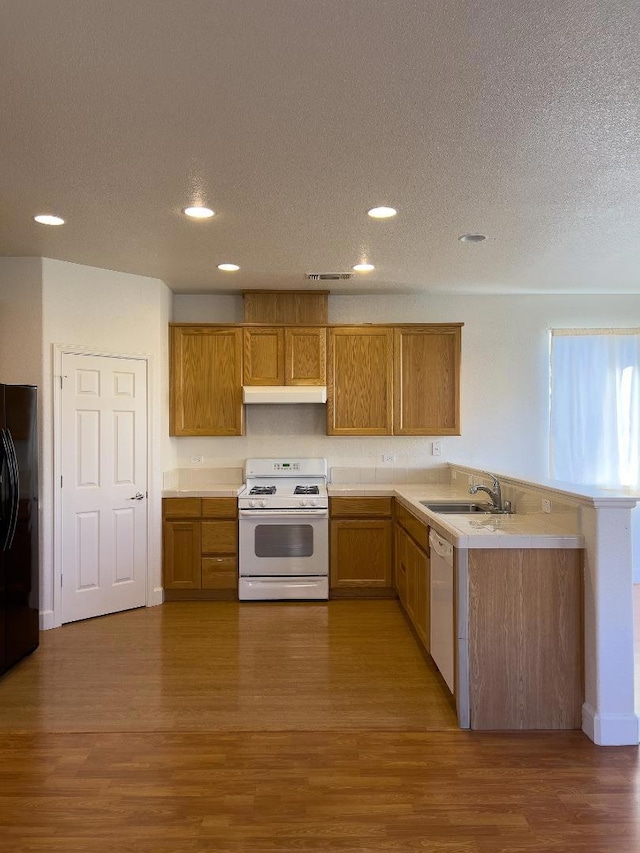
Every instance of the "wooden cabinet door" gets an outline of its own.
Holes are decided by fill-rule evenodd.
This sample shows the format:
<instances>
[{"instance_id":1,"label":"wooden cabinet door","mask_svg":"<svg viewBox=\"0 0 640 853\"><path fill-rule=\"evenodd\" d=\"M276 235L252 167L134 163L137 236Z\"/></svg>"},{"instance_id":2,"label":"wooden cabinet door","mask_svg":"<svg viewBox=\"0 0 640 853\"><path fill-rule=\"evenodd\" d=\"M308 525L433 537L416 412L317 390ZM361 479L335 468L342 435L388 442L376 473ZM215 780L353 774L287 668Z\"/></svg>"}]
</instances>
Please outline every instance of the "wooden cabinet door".
<instances>
[{"instance_id":1,"label":"wooden cabinet door","mask_svg":"<svg viewBox=\"0 0 640 853\"><path fill-rule=\"evenodd\" d=\"M407 534L400 526L396 526L395 531L395 554L394 577L394 588L405 610L407 606L407 585L408 563L408 546L409 538Z\"/></svg>"},{"instance_id":2,"label":"wooden cabinet door","mask_svg":"<svg viewBox=\"0 0 640 853\"><path fill-rule=\"evenodd\" d=\"M244 361L243 368L243 384L253 386L277 386L285 384L284 378L285 370L285 337L283 328L273 327L245 328L243 346Z\"/></svg>"},{"instance_id":3,"label":"wooden cabinet door","mask_svg":"<svg viewBox=\"0 0 640 853\"><path fill-rule=\"evenodd\" d=\"M390 588L392 584L392 521L386 519L358 520L339 520L331 521L330 537L331 541L331 588L347 588L370 587Z\"/></svg>"},{"instance_id":4,"label":"wooden cabinet door","mask_svg":"<svg viewBox=\"0 0 640 853\"><path fill-rule=\"evenodd\" d=\"M337 327L329 329L327 425L327 435L392 435L393 341L393 329L385 327Z\"/></svg>"},{"instance_id":5,"label":"wooden cabinet door","mask_svg":"<svg viewBox=\"0 0 640 853\"><path fill-rule=\"evenodd\" d=\"M200 521L164 521L163 526L163 584L165 589L174 590L192 590L201 588Z\"/></svg>"},{"instance_id":6,"label":"wooden cabinet door","mask_svg":"<svg viewBox=\"0 0 640 853\"><path fill-rule=\"evenodd\" d=\"M242 370L242 332L240 328L197 326L172 326L171 330L170 419L172 435L243 435Z\"/></svg>"},{"instance_id":7,"label":"wooden cabinet door","mask_svg":"<svg viewBox=\"0 0 640 853\"><path fill-rule=\"evenodd\" d=\"M424 327L395 327L394 346L394 435L460 435L460 368L461 330L460 326Z\"/></svg>"},{"instance_id":8,"label":"wooden cabinet door","mask_svg":"<svg viewBox=\"0 0 640 853\"><path fill-rule=\"evenodd\" d=\"M322 386L326 384L326 328L288 328L284 329L285 341L285 385L318 385Z\"/></svg>"},{"instance_id":9,"label":"wooden cabinet door","mask_svg":"<svg viewBox=\"0 0 640 853\"><path fill-rule=\"evenodd\" d=\"M425 552L421 550L411 538L407 537L408 541L407 546L408 553L407 610L411 618L414 627L425 648L429 652L430 644L430 563L429 558Z\"/></svg>"}]
</instances>

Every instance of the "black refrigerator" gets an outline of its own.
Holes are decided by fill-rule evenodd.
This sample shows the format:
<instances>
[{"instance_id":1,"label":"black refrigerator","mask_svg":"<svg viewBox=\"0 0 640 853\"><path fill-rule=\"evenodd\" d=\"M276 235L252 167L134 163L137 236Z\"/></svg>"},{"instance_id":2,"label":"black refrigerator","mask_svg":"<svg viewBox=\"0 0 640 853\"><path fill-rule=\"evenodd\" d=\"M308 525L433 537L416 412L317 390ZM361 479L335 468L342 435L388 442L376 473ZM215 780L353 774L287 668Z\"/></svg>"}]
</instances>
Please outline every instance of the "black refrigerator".
<instances>
[{"instance_id":1,"label":"black refrigerator","mask_svg":"<svg viewBox=\"0 0 640 853\"><path fill-rule=\"evenodd\" d=\"M34 386L0 384L0 675L37 648L39 641L39 581L37 391Z\"/></svg>"}]
</instances>

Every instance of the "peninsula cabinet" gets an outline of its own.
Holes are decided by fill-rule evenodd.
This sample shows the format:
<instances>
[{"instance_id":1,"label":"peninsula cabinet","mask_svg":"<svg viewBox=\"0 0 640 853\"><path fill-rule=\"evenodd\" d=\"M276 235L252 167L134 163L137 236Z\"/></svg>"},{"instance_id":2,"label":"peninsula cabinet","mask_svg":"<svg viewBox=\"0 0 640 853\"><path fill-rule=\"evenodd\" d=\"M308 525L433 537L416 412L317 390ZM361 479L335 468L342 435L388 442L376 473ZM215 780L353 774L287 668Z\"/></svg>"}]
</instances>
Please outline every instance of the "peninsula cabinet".
<instances>
[{"instance_id":1,"label":"peninsula cabinet","mask_svg":"<svg viewBox=\"0 0 640 853\"><path fill-rule=\"evenodd\" d=\"M257 386L300 385L315 385L324 386L326 382L326 327L278 327L268 326L243 328L244 347L243 381L245 385Z\"/></svg>"},{"instance_id":2,"label":"peninsula cabinet","mask_svg":"<svg viewBox=\"0 0 640 853\"><path fill-rule=\"evenodd\" d=\"M170 326L170 434L177 436L222 435L243 435L244 421L244 410L242 398L242 329L238 327L188 326Z\"/></svg>"},{"instance_id":3,"label":"peninsula cabinet","mask_svg":"<svg viewBox=\"0 0 640 853\"><path fill-rule=\"evenodd\" d=\"M393 575L392 557L393 553L392 498L385 497L330 498L330 597L366 596L393 597L392 579Z\"/></svg>"},{"instance_id":4,"label":"peninsula cabinet","mask_svg":"<svg viewBox=\"0 0 640 853\"><path fill-rule=\"evenodd\" d=\"M389 327L346 326L329 328L328 366L327 435L392 435L393 399L393 329Z\"/></svg>"},{"instance_id":5,"label":"peninsula cabinet","mask_svg":"<svg viewBox=\"0 0 640 853\"><path fill-rule=\"evenodd\" d=\"M395 551L394 586L401 603L418 637L427 652L430 648L430 562L428 540L428 527L396 500Z\"/></svg>"},{"instance_id":6,"label":"peninsula cabinet","mask_svg":"<svg viewBox=\"0 0 640 853\"><path fill-rule=\"evenodd\" d=\"M226 498L164 498L163 503L163 585L166 600L201 599L225 599L237 597L238 526L237 519L237 499Z\"/></svg>"},{"instance_id":7,"label":"peninsula cabinet","mask_svg":"<svg viewBox=\"0 0 640 853\"><path fill-rule=\"evenodd\" d=\"M582 551L567 549L480 549L468 551L468 647L470 724L472 729L576 729L581 727L581 712L583 700Z\"/></svg>"}]
</instances>

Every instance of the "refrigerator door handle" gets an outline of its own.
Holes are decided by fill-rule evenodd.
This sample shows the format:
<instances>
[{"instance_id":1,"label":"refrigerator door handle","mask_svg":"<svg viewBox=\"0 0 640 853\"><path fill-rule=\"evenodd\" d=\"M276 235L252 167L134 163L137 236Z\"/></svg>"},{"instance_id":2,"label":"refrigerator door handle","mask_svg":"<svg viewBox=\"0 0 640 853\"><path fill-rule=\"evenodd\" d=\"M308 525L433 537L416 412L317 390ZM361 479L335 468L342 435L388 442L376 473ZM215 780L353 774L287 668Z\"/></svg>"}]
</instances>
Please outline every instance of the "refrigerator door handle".
<instances>
[{"instance_id":1,"label":"refrigerator door handle","mask_svg":"<svg viewBox=\"0 0 640 853\"><path fill-rule=\"evenodd\" d=\"M8 429L2 429L1 442L3 452L6 462L8 474L9 496L9 511L8 522L5 530L2 535L2 540L0 544L2 550L7 551L11 548L17 524L19 501L19 481L17 457L14 444L11 433Z\"/></svg>"}]
</instances>

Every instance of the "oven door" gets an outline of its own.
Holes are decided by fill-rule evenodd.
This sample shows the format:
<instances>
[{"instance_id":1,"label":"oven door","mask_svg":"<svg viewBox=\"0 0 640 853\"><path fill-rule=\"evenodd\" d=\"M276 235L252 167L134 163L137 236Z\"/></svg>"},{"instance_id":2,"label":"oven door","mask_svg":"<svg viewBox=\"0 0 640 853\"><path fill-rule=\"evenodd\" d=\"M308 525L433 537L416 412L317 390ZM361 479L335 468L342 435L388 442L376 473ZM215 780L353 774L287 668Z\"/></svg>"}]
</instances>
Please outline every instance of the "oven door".
<instances>
[{"instance_id":1,"label":"oven door","mask_svg":"<svg viewBox=\"0 0 640 853\"><path fill-rule=\"evenodd\" d=\"M328 513L327 509L294 511L293 510L239 510L239 573L241 577L283 577L328 576Z\"/></svg>"}]
</instances>

